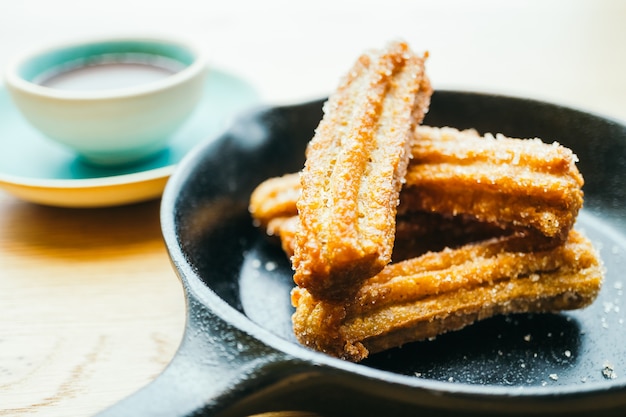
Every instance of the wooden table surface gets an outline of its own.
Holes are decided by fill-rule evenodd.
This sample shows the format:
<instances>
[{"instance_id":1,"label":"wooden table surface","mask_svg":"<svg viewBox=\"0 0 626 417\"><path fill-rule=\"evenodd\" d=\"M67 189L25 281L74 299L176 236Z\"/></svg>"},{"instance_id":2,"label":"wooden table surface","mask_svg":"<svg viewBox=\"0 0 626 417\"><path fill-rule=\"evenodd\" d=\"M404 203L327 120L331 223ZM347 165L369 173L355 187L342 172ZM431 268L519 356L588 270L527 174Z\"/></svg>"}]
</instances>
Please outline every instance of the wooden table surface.
<instances>
[{"instance_id":1,"label":"wooden table surface","mask_svg":"<svg viewBox=\"0 0 626 417\"><path fill-rule=\"evenodd\" d=\"M89 415L130 394L156 376L173 356L181 337L184 324L184 301L180 284L170 265L160 233L158 201L117 208L76 210L40 206L19 201L5 194L0 194L0 256L2 268L0 284L0 416L39 415Z\"/></svg>"},{"instance_id":2,"label":"wooden table surface","mask_svg":"<svg viewBox=\"0 0 626 417\"><path fill-rule=\"evenodd\" d=\"M568 104L626 120L626 3L618 0L579 0L504 2L494 0L413 2L392 0L382 3L322 0L315 2L264 1L196 2L189 0L162 2L115 0L92 2L24 0L0 11L0 67L15 53L44 41L116 33L164 32L182 34L205 44L215 64L240 74L256 86L266 102L293 102L318 97L330 91L359 52L395 38L407 39L417 50L430 49L429 72L436 88L458 88L509 93ZM87 209L72 209L40 206L22 201L0 190L0 416L90 416L139 389L159 374L173 357L183 333L185 308L181 286L169 262L160 232L158 200L122 207ZM0 138L0 146L10 146L10 138Z\"/></svg>"}]
</instances>

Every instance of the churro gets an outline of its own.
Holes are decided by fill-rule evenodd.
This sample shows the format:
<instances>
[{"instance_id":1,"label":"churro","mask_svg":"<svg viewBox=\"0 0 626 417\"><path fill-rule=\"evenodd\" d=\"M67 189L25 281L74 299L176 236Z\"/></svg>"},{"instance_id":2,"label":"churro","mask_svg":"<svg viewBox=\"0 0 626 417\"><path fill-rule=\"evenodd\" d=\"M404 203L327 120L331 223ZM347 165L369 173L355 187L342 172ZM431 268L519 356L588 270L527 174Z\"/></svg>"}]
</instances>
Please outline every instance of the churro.
<instances>
[{"instance_id":1,"label":"churro","mask_svg":"<svg viewBox=\"0 0 626 417\"><path fill-rule=\"evenodd\" d=\"M253 218L258 225L267 228L269 222L276 218L296 216L298 214L296 204L298 198L299 198L301 190L299 174L286 174L280 177L269 178L257 186L251 195L249 205L249 210Z\"/></svg>"},{"instance_id":2,"label":"churro","mask_svg":"<svg viewBox=\"0 0 626 417\"><path fill-rule=\"evenodd\" d=\"M385 49L361 56L325 104L324 115L306 151L306 164L301 172L267 180L256 188L251 196L249 209L256 224L279 238L284 252L293 260L295 288L291 292L294 334L303 345L342 359L357 362L376 352L439 335L499 314L560 311L585 307L597 298L603 279L603 266L590 241L573 228L583 201L583 178L576 165L577 157L570 149L535 138L520 139L468 130L420 125L430 103L432 89L424 71L424 57L413 54L405 43L397 42Z\"/></svg>"},{"instance_id":3,"label":"churro","mask_svg":"<svg viewBox=\"0 0 626 417\"><path fill-rule=\"evenodd\" d=\"M292 261L295 270L294 281L320 298L340 299L353 291L359 283L379 272L391 259L395 230L395 217L399 193L409 160L411 131L423 119L428 107L432 90L424 69L425 54L422 58L414 54L405 43L395 42L383 50L362 55L324 105L324 116L306 150L306 163L301 175L301 193L297 203L300 227L296 236Z\"/></svg>"},{"instance_id":4,"label":"churro","mask_svg":"<svg viewBox=\"0 0 626 417\"><path fill-rule=\"evenodd\" d=\"M511 234L515 232L492 223L480 222L472 218L463 216L450 216L427 212L414 212L409 215L396 218L396 234L392 258L393 262L405 260L422 254L429 251L437 251L449 247L457 247L468 243ZM299 220L297 215L289 217L276 217L272 219L267 219L266 233L279 239L283 250L288 257L293 256L295 242ZM554 245L550 239L544 239L528 230L521 229L516 231L520 235L524 234L536 248Z\"/></svg>"},{"instance_id":5,"label":"churro","mask_svg":"<svg viewBox=\"0 0 626 417\"><path fill-rule=\"evenodd\" d=\"M430 338L449 331L460 329L474 322L499 314L558 311L584 307L593 301L600 289L603 277L602 265L590 242L573 229L563 244L544 251L523 252L523 237L510 236L467 245L454 249L428 253L423 256L388 266L380 273L364 282L352 298L337 302L316 300L306 289L296 287L292 293L292 303L297 307L293 319L295 334L302 344L337 357L358 362L373 353L414 341Z\"/></svg>"},{"instance_id":6,"label":"churro","mask_svg":"<svg viewBox=\"0 0 626 417\"><path fill-rule=\"evenodd\" d=\"M450 128L434 128L420 125L415 131L411 162L402 196L402 206L399 211L429 211L452 215L461 214L470 215L481 221L496 222L514 227L533 227L544 235L563 240L573 226L583 202L583 178L576 166L577 159L571 150L556 143L548 144L538 139L512 139L499 134L495 136L488 134L482 137L471 131L460 131Z\"/></svg>"},{"instance_id":7,"label":"churro","mask_svg":"<svg viewBox=\"0 0 626 417\"><path fill-rule=\"evenodd\" d=\"M481 137L473 130L461 131L449 127L443 128L420 126L415 129L411 150L412 156L406 176L406 182L400 194L400 205L397 210L401 216L415 212L431 212L451 216L463 216L509 228L532 228L549 237L562 240L573 226L583 202L583 179L576 166L577 158L569 149L555 143L547 144L538 139L519 139L487 134ZM297 180L298 174L288 174L283 177L271 179L259 186L262 191L255 191L256 199L251 203L254 217L264 225L273 217L293 215L297 214L296 202L300 192L300 185Z\"/></svg>"}]
</instances>

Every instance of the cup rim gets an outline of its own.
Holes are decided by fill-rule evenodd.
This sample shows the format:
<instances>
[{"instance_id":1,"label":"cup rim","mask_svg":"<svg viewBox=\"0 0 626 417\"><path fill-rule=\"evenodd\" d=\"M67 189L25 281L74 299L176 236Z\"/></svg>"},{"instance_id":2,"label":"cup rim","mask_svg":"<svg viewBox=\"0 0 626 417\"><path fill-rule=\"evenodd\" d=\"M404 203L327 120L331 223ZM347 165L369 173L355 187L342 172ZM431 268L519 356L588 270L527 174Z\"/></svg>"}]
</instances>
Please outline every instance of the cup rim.
<instances>
[{"instance_id":1,"label":"cup rim","mask_svg":"<svg viewBox=\"0 0 626 417\"><path fill-rule=\"evenodd\" d=\"M86 100L91 101L112 99L129 98L153 93L167 89L191 79L206 69L206 57L202 50L194 43L188 40L157 36L110 36L64 42L59 42L38 47L27 51L9 61L4 74L5 83L9 86L30 94L51 99L74 100ZM22 75L22 71L25 66L42 57L63 53L68 51L97 46L103 46L115 49L115 46L131 45L131 44L155 47L165 47L184 54L188 54L191 58L188 64L160 53L146 53L146 55L152 55L164 57L180 62L183 66L180 70L164 78L140 85L102 90L70 90L48 87L27 79ZM39 75L45 72L40 71Z\"/></svg>"}]
</instances>

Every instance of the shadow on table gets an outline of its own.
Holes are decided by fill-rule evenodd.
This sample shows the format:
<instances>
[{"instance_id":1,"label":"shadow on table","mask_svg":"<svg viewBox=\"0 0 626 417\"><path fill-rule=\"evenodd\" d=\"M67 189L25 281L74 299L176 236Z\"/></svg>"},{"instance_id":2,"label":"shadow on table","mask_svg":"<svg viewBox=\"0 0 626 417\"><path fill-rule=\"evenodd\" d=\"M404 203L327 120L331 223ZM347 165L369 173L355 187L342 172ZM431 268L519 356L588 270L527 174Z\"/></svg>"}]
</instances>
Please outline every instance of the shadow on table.
<instances>
[{"instance_id":1,"label":"shadow on table","mask_svg":"<svg viewBox=\"0 0 626 417\"><path fill-rule=\"evenodd\" d=\"M118 207L81 209L49 207L19 201L7 203L0 217L0 240L6 240L9 245L32 250L39 248L57 256L73 256L92 251L103 253L123 252L127 248L139 245L154 244L162 245L162 240L159 219L159 199L150 202Z\"/></svg>"}]
</instances>

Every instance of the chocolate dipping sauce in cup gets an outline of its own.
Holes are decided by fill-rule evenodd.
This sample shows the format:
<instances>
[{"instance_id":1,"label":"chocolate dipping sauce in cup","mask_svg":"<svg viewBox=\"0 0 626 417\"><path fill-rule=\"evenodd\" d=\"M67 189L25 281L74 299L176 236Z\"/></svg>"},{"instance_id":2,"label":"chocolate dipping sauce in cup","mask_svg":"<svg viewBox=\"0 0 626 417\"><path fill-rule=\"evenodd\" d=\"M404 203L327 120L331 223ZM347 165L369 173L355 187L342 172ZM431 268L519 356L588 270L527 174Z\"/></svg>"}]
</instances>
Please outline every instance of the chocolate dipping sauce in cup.
<instances>
[{"instance_id":1,"label":"chocolate dipping sauce in cup","mask_svg":"<svg viewBox=\"0 0 626 417\"><path fill-rule=\"evenodd\" d=\"M186 42L164 38L120 37L61 44L40 49L20 56L9 63L4 74L5 83L14 103L29 123L49 138L73 150L88 162L100 165L116 165L133 163L154 155L165 148L171 136L186 120L200 100L207 69L205 57L196 47Z\"/></svg>"}]
</instances>

